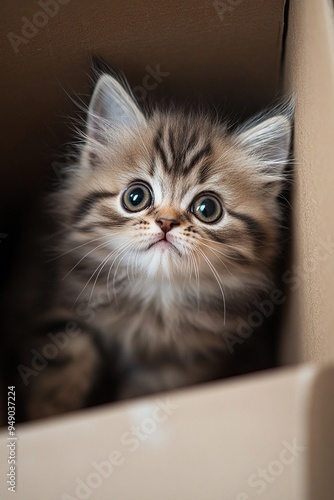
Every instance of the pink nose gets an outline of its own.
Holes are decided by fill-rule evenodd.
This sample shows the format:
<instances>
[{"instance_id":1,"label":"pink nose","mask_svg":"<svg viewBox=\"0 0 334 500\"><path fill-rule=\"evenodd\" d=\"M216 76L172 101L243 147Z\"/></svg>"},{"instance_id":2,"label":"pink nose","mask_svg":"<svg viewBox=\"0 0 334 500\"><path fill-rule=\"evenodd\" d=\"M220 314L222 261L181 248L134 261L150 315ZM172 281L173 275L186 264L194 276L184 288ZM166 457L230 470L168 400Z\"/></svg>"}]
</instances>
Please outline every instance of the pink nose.
<instances>
[{"instance_id":1,"label":"pink nose","mask_svg":"<svg viewBox=\"0 0 334 500\"><path fill-rule=\"evenodd\" d=\"M162 231L166 234L167 232L171 231L171 229L179 224L176 220L172 219L161 218L157 220L156 221L156 222L160 227Z\"/></svg>"}]
</instances>

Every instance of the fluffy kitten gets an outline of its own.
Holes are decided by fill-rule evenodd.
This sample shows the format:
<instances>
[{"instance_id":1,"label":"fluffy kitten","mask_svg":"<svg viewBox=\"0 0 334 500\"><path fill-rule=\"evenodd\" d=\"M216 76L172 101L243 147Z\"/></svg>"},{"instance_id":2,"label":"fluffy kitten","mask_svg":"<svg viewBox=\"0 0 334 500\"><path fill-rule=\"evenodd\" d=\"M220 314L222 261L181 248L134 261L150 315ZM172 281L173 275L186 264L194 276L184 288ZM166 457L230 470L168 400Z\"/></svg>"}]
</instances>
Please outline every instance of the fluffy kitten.
<instances>
[{"instance_id":1,"label":"fluffy kitten","mask_svg":"<svg viewBox=\"0 0 334 500\"><path fill-rule=\"evenodd\" d=\"M279 232L281 213L277 197L281 190L290 147L291 115L283 110L252 121L234 131L203 116L157 111L146 117L128 92L111 76L103 75L98 82L89 106L86 133L80 156L65 186L53 199L59 223L65 228L57 244L56 275L52 284L48 309L35 328L36 335L30 344L47 360L46 367L29 380L27 409L30 418L50 415L84 406L101 376L112 381L116 400L215 379L228 374L234 359L226 344L229 335L237 331L239 321L254 310L254 300L259 300L273 287L273 264L279 251Z\"/></svg>"}]
</instances>

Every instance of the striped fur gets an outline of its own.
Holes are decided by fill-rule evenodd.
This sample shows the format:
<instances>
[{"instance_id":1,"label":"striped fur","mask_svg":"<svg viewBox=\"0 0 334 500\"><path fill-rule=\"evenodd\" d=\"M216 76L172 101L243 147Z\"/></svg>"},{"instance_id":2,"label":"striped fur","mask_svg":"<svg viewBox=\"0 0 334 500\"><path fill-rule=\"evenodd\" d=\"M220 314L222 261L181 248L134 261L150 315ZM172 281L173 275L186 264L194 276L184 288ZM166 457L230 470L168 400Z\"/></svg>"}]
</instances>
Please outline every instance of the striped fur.
<instances>
[{"instance_id":1,"label":"striped fur","mask_svg":"<svg viewBox=\"0 0 334 500\"><path fill-rule=\"evenodd\" d=\"M273 265L278 254L281 215L277 197L281 189L289 153L291 129L290 118L283 112L261 118L232 132L227 127L201 115L156 111L146 118L127 93L113 78L104 75L96 87L89 110L87 133L78 163L66 185L54 198L55 213L59 222L66 230L56 246L57 277L50 312L45 318L45 329L49 330L54 322L73 320L81 324L83 334L72 341L66 366L59 363L59 385L55 382L54 366L41 373L32 384L28 415L35 417L84 406L95 381L94 373L102 366L117 382L117 399L209 380L228 374L225 333L235 333L239 318L245 318L254 305L273 285ZM122 193L134 181L147 182L154 195L154 203L139 213L128 213L122 204ZM212 193L222 204L223 216L217 223L209 224L199 221L191 209L193 200L202 193ZM153 244L163 236L157 220L170 219L176 222L167 235L171 244L163 248ZM61 385L66 377L74 380L71 391ZM71 364L76 375L71 377Z\"/></svg>"}]
</instances>

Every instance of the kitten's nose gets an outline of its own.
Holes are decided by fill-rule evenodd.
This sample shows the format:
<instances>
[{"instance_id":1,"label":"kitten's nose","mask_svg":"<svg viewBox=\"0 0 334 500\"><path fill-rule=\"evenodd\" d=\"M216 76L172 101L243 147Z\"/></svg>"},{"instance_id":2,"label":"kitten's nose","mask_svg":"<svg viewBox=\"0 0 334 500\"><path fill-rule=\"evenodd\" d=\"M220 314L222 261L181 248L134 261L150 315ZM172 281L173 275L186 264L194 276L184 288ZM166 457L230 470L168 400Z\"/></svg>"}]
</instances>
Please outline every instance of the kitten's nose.
<instances>
[{"instance_id":1,"label":"kitten's nose","mask_svg":"<svg viewBox=\"0 0 334 500\"><path fill-rule=\"evenodd\" d=\"M166 234L167 232L171 231L172 228L179 225L179 224L175 219L159 218L156 222L160 227L162 231Z\"/></svg>"}]
</instances>

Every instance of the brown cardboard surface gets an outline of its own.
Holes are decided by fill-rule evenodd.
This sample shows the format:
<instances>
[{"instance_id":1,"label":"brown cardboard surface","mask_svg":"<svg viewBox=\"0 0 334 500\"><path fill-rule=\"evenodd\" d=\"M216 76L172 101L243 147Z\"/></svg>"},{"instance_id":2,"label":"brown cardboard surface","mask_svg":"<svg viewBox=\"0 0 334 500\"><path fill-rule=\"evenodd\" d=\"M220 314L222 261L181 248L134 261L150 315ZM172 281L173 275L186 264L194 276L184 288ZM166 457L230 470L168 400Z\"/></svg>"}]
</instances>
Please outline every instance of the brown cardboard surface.
<instances>
[{"instance_id":1,"label":"brown cardboard surface","mask_svg":"<svg viewBox=\"0 0 334 500\"><path fill-rule=\"evenodd\" d=\"M85 411L45 422L19 426L17 431L19 475L16 500L70 500L83 498L129 500L135 499L156 500L249 500L260 497L266 500L329 500L329 496L307 498L308 456L310 449L309 421L310 411L315 401L321 408L324 403L321 397L314 400L314 389L318 382L319 372L312 365L266 373L224 383L213 383L200 387L157 396L94 410ZM105 464L105 478L96 464L114 461L113 470ZM0 456L0 470L6 470L6 457L3 452ZM0 436L0 447L4 450L7 436L4 431ZM135 428L141 429L141 436L134 439ZM3 499L12 498L8 492L0 493ZM168 411L163 410L161 402L168 402ZM316 450L318 459L322 450Z\"/></svg>"},{"instance_id":2,"label":"brown cardboard surface","mask_svg":"<svg viewBox=\"0 0 334 500\"><path fill-rule=\"evenodd\" d=\"M164 73L168 73L154 89L147 91L149 95L167 99L171 97L189 101L194 97L203 98L216 105L221 104L229 111L239 110L240 114L249 114L271 100L277 89L280 69L284 0L233 1L221 20L212 1L194 0L181 2L164 0L158 3L152 0L137 1L79 0L59 0L59 11L34 33L24 42L9 42L9 32L20 36L27 23L23 18L43 25L43 17L35 17L42 9L36 0L2 0L0 8L0 36L1 70L0 94L2 114L6 119L1 136L2 167L0 173L0 190L2 202L9 197L19 203L23 198L32 199L40 189L41 181L52 173L51 166L55 149L68 139L68 116L74 116L78 110L68 96L78 95L87 103L90 90L91 56L98 55L115 69L121 69L133 85L142 87L149 67L155 69L158 65ZM12 43L18 43L15 53Z\"/></svg>"},{"instance_id":3,"label":"brown cardboard surface","mask_svg":"<svg viewBox=\"0 0 334 500\"><path fill-rule=\"evenodd\" d=\"M309 496L307 500L332 500L334 495L334 477L333 473L334 455L334 431L333 427L334 409L333 386L334 372L333 367L327 367L319 373L311 398L310 412L309 441L310 447L308 455L308 464L307 485L309 492Z\"/></svg>"},{"instance_id":4,"label":"brown cardboard surface","mask_svg":"<svg viewBox=\"0 0 334 500\"><path fill-rule=\"evenodd\" d=\"M312 361L323 362L334 359L334 310L333 306L334 284L334 226L333 222L334 208L333 188L334 184L334 159L333 136L334 110L334 34L332 4L326 0L295 0L290 2L289 25L287 40L286 76L286 84L293 92L297 99L295 122L295 142L294 146L295 168L293 207L293 229L294 253L291 270L298 278L295 292L291 293L289 308L289 319L285 329L284 356L285 361Z\"/></svg>"}]
</instances>

